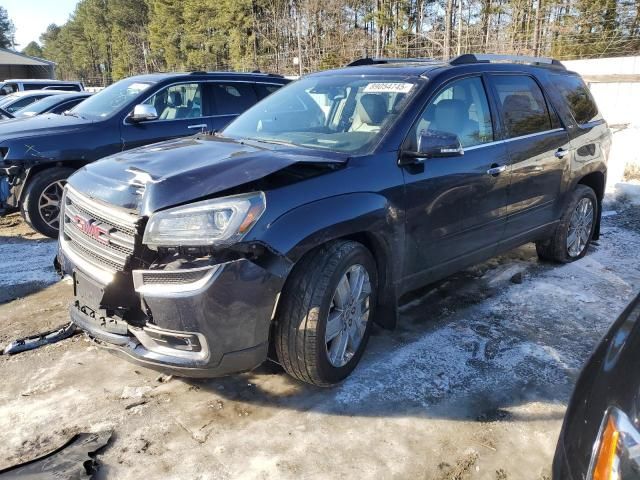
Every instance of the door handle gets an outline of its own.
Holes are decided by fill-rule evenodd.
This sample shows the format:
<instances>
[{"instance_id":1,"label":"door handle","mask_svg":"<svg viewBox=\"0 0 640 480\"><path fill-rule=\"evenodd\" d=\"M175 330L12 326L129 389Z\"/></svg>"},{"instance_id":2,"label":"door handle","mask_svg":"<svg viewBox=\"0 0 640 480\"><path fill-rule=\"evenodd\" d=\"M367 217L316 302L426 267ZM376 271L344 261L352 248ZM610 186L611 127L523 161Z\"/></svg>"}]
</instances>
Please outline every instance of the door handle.
<instances>
[{"instance_id":1,"label":"door handle","mask_svg":"<svg viewBox=\"0 0 640 480\"><path fill-rule=\"evenodd\" d=\"M206 124L198 124L196 125L190 125L186 128L191 129L205 129L209 126Z\"/></svg>"},{"instance_id":2,"label":"door handle","mask_svg":"<svg viewBox=\"0 0 640 480\"><path fill-rule=\"evenodd\" d=\"M560 148L555 152L555 156L560 159L564 157L568 152L569 151L561 148Z\"/></svg>"},{"instance_id":3,"label":"door handle","mask_svg":"<svg viewBox=\"0 0 640 480\"><path fill-rule=\"evenodd\" d=\"M507 169L507 165L503 165L499 166L494 164L495 166L491 165L493 166L487 170L487 174L493 176L497 176L499 175Z\"/></svg>"}]
</instances>

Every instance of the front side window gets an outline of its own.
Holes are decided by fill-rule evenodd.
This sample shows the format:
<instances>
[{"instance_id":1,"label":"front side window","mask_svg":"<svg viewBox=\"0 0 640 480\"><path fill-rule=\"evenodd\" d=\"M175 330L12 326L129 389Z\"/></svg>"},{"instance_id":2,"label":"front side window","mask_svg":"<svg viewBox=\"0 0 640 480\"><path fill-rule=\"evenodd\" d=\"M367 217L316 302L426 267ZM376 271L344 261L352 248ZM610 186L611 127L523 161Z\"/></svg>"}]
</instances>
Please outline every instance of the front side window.
<instances>
[{"instance_id":1,"label":"front side window","mask_svg":"<svg viewBox=\"0 0 640 480\"><path fill-rule=\"evenodd\" d=\"M304 147L350 153L369 151L377 142L418 90L415 77L393 76L366 77L351 75L335 75L303 78L276 91L240 116L222 131L224 137L251 139L267 142L290 144Z\"/></svg>"},{"instance_id":2,"label":"front side window","mask_svg":"<svg viewBox=\"0 0 640 480\"><path fill-rule=\"evenodd\" d=\"M480 77L471 77L452 82L442 90L429 102L415 126L408 139L409 144L405 148L413 151L417 150L419 137L425 133L435 133L439 132L453 134L458 137L463 148L490 142L494 140L490 111L484 87Z\"/></svg>"},{"instance_id":3,"label":"front side window","mask_svg":"<svg viewBox=\"0 0 640 480\"><path fill-rule=\"evenodd\" d=\"M256 93L251 84L238 82L232 82L228 83L216 83L212 84L213 94L215 105L215 113L218 115L236 115L241 113L256 103L257 101Z\"/></svg>"},{"instance_id":4,"label":"front side window","mask_svg":"<svg viewBox=\"0 0 640 480\"><path fill-rule=\"evenodd\" d=\"M579 76L575 75L554 75L554 83L558 88L561 94L565 100L574 119L580 125L599 120L602 118L587 86Z\"/></svg>"},{"instance_id":5,"label":"front side window","mask_svg":"<svg viewBox=\"0 0 640 480\"><path fill-rule=\"evenodd\" d=\"M150 87L154 83L145 81L143 82L132 79L124 79L119 81L91 96L71 110L72 114L93 120L100 120L109 117L131 102L138 97L142 96L142 93Z\"/></svg>"},{"instance_id":6,"label":"front side window","mask_svg":"<svg viewBox=\"0 0 640 480\"><path fill-rule=\"evenodd\" d=\"M532 78L524 75L493 75L492 80L495 87L506 130L507 138L512 138L546 131L552 128L551 120L545 99L540 88Z\"/></svg>"},{"instance_id":7,"label":"front side window","mask_svg":"<svg viewBox=\"0 0 640 480\"><path fill-rule=\"evenodd\" d=\"M155 107L159 119L164 120L171 120L197 118L203 116L202 97L202 87L200 83L186 83L182 84L172 85L161 90L143 102L145 104L151 105Z\"/></svg>"}]
</instances>

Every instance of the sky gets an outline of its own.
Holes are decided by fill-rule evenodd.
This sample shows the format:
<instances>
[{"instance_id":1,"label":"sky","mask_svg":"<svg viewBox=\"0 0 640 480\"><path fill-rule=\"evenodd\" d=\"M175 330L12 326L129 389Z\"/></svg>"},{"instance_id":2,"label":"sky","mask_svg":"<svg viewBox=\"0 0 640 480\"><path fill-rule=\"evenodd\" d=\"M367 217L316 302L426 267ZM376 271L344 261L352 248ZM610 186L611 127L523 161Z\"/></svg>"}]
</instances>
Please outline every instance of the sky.
<instances>
[{"instance_id":1,"label":"sky","mask_svg":"<svg viewBox=\"0 0 640 480\"><path fill-rule=\"evenodd\" d=\"M77 4L79 0L0 0L0 4L7 10L9 17L14 23L16 30L16 49L21 50L32 41L38 42L40 34L44 32L49 24L54 23L59 25L65 23Z\"/></svg>"}]
</instances>

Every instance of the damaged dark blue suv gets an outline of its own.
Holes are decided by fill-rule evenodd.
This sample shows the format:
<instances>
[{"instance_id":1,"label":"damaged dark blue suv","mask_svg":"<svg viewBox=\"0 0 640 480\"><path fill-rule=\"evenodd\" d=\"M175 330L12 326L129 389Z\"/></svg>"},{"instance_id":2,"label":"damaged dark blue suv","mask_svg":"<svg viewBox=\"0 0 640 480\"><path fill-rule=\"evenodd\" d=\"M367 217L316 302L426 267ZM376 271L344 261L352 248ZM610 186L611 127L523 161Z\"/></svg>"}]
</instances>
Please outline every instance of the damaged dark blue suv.
<instances>
[{"instance_id":1,"label":"damaged dark blue suv","mask_svg":"<svg viewBox=\"0 0 640 480\"><path fill-rule=\"evenodd\" d=\"M75 297L69 311L74 322L116 353L147 366L187 376L214 376L252 369L270 357L297 379L326 387L342 380L355 368L364 351L373 321L393 328L401 295L523 243L535 241L540 258L564 263L580 259L598 233L611 135L582 79L555 61L537 58L464 55L450 61L363 59L346 68L310 75L278 91L245 112L218 135L202 135L131 150L88 165L70 177L64 193L58 260L62 271L74 277Z\"/></svg>"}]
</instances>

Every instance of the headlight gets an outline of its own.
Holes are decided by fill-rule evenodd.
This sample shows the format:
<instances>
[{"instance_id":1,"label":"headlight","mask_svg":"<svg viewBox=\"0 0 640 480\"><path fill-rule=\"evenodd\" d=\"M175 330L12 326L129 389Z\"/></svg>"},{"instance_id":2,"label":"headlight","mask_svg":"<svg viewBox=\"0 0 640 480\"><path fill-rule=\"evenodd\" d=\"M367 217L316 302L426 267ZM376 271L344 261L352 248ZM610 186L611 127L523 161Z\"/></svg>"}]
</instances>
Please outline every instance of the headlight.
<instances>
[{"instance_id":1,"label":"headlight","mask_svg":"<svg viewBox=\"0 0 640 480\"><path fill-rule=\"evenodd\" d=\"M160 246L170 247L175 246L202 246L231 244L240 240L245 235L261 216L266 206L264 193L259 192L248 194L238 195L203 201L158 212L152 215L146 227L142 242L154 249Z\"/></svg>"},{"instance_id":2,"label":"headlight","mask_svg":"<svg viewBox=\"0 0 640 480\"><path fill-rule=\"evenodd\" d=\"M626 480L639 478L640 472L640 432L626 414L616 407L610 407L605 414L593 451L587 478L591 480Z\"/></svg>"}]
</instances>

